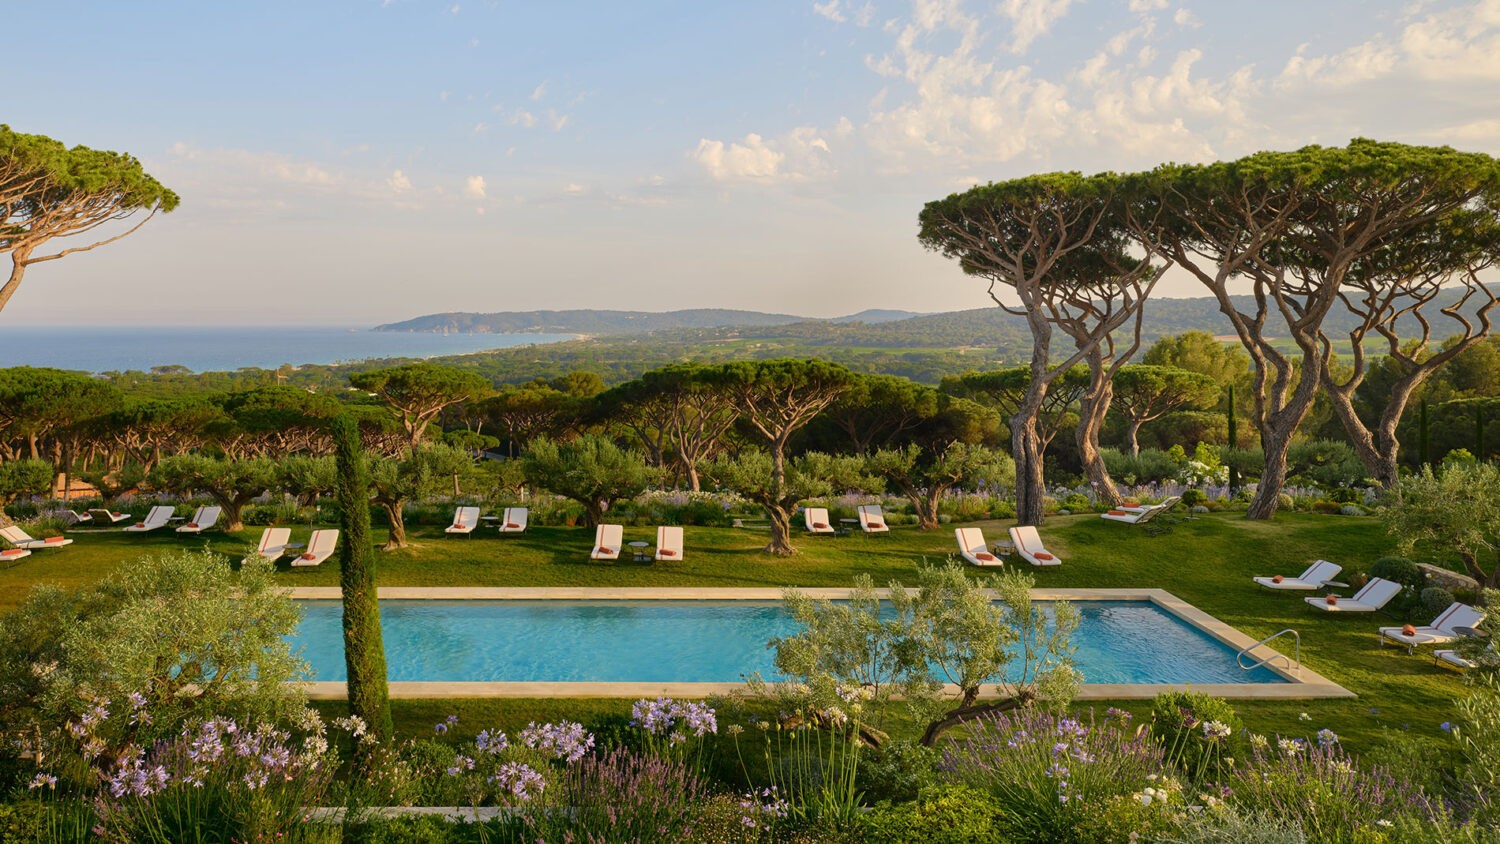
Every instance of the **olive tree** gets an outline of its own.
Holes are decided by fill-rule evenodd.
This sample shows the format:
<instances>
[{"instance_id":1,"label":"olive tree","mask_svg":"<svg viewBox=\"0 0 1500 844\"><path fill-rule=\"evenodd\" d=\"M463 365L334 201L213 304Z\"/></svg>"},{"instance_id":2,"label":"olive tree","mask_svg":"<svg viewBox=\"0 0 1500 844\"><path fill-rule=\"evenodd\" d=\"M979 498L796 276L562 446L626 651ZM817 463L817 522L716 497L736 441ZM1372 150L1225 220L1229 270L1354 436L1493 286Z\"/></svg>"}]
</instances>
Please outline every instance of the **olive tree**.
<instances>
[{"instance_id":1,"label":"olive tree","mask_svg":"<svg viewBox=\"0 0 1500 844\"><path fill-rule=\"evenodd\" d=\"M392 550L409 547L404 521L404 508L409 501L440 492L445 482L471 468L473 464L472 458L462 450L439 443L419 447L403 457L374 460L369 470L369 484L373 502L379 505L385 513L389 524L388 540L381 550Z\"/></svg>"},{"instance_id":2,"label":"olive tree","mask_svg":"<svg viewBox=\"0 0 1500 844\"><path fill-rule=\"evenodd\" d=\"M545 438L534 441L522 461L523 470L531 484L579 502L584 507L586 524L591 527L601 524L608 509L616 501L635 497L660 478L660 471L646 465L639 453L619 448L611 439L586 433L577 439L559 444Z\"/></svg>"},{"instance_id":3,"label":"olive tree","mask_svg":"<svg viewBox=\"0 0 1500 844\"><path fill-rule=\"evenodd\" d=\"M0 617L0 727L9 732L29 725L47 732L80 719L84 712L102 705L120 744L143 744L175 733L188 721L217 716L252 719L259 723L284 724L304 710L306 698L298 681L307 675L307 665L292 653L288 637L296 630L301 614L267 566L249 565L235 572L227 558L206 552L177 551L143 558L121 567L100 583L71 591L53 585L35 586L21 607ZM67 741L65 730L57 729L57 738Z\"/></svg>"},{"instance_id":4,"label":"olive tree","mask_svg":"<svg viewBox=\"0 0 1500 844\"><path fill-rule=\"evenodd\" d=\"M1383 512L1387 528L1406 554L1419 547L1432 554L1457 553L1468 573L1481 584L1490 588L1500 588L1500 468L1494 464L1451 460L1437 472L1429 465L1401 482L1401 500Z\"/></svg>"},{"instance_id":5,"label":"olive tree","mask_svg":"<svg viewBox=\"0 0 1500 844\"><path fill-rule=\"evenodd\" d=\"M1011 572L986 580L972 579L959 564L919 566L915 591L893 581L888 592L892 613L885 613L869 576L859 575L847 600L813 599L792 588L786 591L785 603L801 631L772 641L778 671L802 685L818 708L839 708L858 689L873 700L875 713L887 710L886 703L899 698L924 727L920 742L930 748L947 730L963 721L1036 703L1065 707L1076 694L1079 676L1072 666L1070 638L1078 623L1078 610L1065 602L1054 602L1051 622L1031 600L1032 578ZM945 694L945 683L957 688L957 698ZM985 697L985 685L994 687Z\"/></svg>"},{"instance_id":6,"label":"olive tree","mask_svg":"<svg viewBox=\"0 0 1500 844\"><path fill-rule=\"evenodd\" d=\"M21 459L0 462L0 520L4 520L3 507L23 498L47 493L52 487L54 476L54 469L51 463L37 459Z\"/></svg>"},{"instance_id":7,"label":"olive tree","mask_svg":"<svg viewBox=\"0 0 1500 844\"><path fill-rule=\"evenodd\" d=\"M792 435L806 426L847 388L853 377L847 367L821 360L774 359L770 360L734 362L716 367L703 375L705 382L724 391L732 397L746 426L760 441L770 462L769 475L763 489L758 477L758 469L748 474L736 468L736 461L722 462L714 470L745 482L763 498L759 502L768 507L772 523L772 538L766 549L769 554L788 555L795 553L789 542L789 508L805 497L792 488L788 473L787 446ZM810 476L802 473L804 482Z\"/></svg>"},{"instance_id":8,"label":"olive tree","mask_svg":"<svg viewBox=\"0 0 1500 844\"><path fill-rule=\"evenodd\" d=\"M231 459L192 454L183 454L164 459L154 467L148 479L152 487L173 493L206 492L221 508L226 532L236 532L243 529L242 510L250 501L277 486L276 464L267 458Z\"/></svg>"},{"instance_id":9,"label":"olive tree","mask_svg":"<svg viewBox=\"0 0 1500 844\"><path fill-rule=\"evenodd\" d=\"M956 442L939 451L927 451L914 444L900 449L881 449L867 459L867 471L884 478L911 501L921 529L930 530L939 528L938 503L947 492L957 486L970 487L981 485L995 489L1015 483L1015 464L1008 455L983 446Z\"/></svg>"},{"instance_id":10,"label":"olive tree","mask_svg":"<svg viewBox=\"0 0 1500 844\"><path fill-rule=\"evenodd\" d=\"M757 450L746 450L735 456L721 456L703 467L703 473L715 483L736 492L765 509L770 522L771 536L764 552L786 557L797 552L790 542L791 523L797 507L804 500L828 495L837 488L879 489L880 480L863 474L863 461L853 457L838 457L812 452L779 462L770 454Z\"/></svg>"},{"instance_id":11,"label":"olive tree","mask_svg":"<svg viewBox=\"0 0 1500 844\"><path fill-rule=\"evenodd\" d=\"M179 197L145 172L138 160L127 154L75 146L70 149L60 142L44 136L18 133L0 124L0 253L8 253L13 267L0 290L0 311L18 290L28 266L114 243L139 229L158 212L169 213L179 205ZM87 237L102 227L122 222L144 211L144 216L126 231L89 242ZM53 252L38 252L49 240L85 236L85 241Z\"/></svg>"}]
</instances>

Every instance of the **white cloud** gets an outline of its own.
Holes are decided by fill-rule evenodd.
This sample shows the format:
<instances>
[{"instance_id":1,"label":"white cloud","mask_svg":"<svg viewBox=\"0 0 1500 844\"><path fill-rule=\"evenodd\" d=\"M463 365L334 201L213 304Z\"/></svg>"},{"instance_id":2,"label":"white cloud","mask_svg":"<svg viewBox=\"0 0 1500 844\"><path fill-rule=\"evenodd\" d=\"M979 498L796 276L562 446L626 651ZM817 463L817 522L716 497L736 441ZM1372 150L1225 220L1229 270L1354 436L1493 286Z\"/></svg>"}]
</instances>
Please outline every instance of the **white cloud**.
<instances>
[{"instance_id":1,"label":"white cloud","mask_svg":"<svg viewBox=\"0 0 1500 844\"><path fill-rule=\"evenodd\" d=\"M519 125L525 128L533 128L538 122L537 117L523 109L517 111L511 118L511 125Z\"/></svg>"},{"instance_id":2,"label":"white cloud","mask_svg":"<svg viewBox=\"0 0 1500 844\"><path fill-rule=\"evenodd\" d=\"M410 179L404 174L402 170L398 169L393 171L387 180L387 184L394 193L402 193L411 190L412 186Z\"/></svg>"},{"instance_id":3,"label":"white cloud","mask_svg":"<svg viewBox=\"0 0 1500 844\"><path fill-rule=\"evenodd\" d=\"M529 98L533 101L539 101L544 96L549 83L545 81L535 87Z\"/></svg>"},{"instance_id":4,"label":"white cloud","mask_svg":"<svg viewBox=\"0 0 1500 844\"><path fill-rule=\"evenodd\" d=\"M1177 9L1173 16L1173 22L1180 27L1187 28L1197 28L1201 26L1201 22L1192 10L1184 7Z\"/></svg>"},{"instance_id":5,"label":"white cloud","mask_svg":"<svg viewBox=\"0 0 1500 844\"><path fill-rule=\"evenodd\" d=\"M278 153L228 148L207 149L195 147L180 141L169 148L169 154L179 159L223 167L241 172L249 171L264 179L290 185L321 188L335 187L341 180L319 164L300 160Z\"/></svg>"},{"instance_id":6,"label":"white cloud","mask_svg":"<svg viewBox=\"0 0 1500 844\"><path fill-rule=\"evenodd\" d=\"M840 9L840 0L829 0L825 3L813 3L813 9L815 13L837 23L841 23L846 22L847 18Z\"/></svg>"},{"instance_id":7,"label":"white cloud","mask_svg":"<svg viewBox=\"0 0 1500 844\"><path fill-rule=\"evenodd\" d=\"M693 155L715 180L722 181L751 180L767 180L775 178L785 155L770 148L758 134L752 133L746 136L743 143L732 143L726 146L722 141L701 139Z\"/></svg>"},{"instance_id":8,"label":"white cloud","mask_svg":"<svg viewBox=\"0 0 1500 844\"><path fill-rule=\"evenodd\" d=\"M834 173L831 161L831 149L822 132L812 127L797 127L774 139L767 139L756 133L749 133L742 141L726 143L717 140L701 139L692 156L716 182L753 182L804 181L815 178L826 178Z\"/></svg>"},{"instance_id":9,"label":"white cloud","mask_svg":"<svg viewBox=\"0 0 1500 844\"><path fill-rule=\"evenodd\" d=\"M486 197L486 183L483 176L477 175L468 177L465 184L464 193L467 196L482 199Z\"/></svg>"},{"instance_id":10,"label":"white cloud","mask_svg":"<svg viewBox=\"0 0 1500 844\"><path fill-rule=\"evenodd\" d=\"M1066 15L1073 0L1002 0L999 9L1012 22L1012 40L1009 49L1015 53L1022 53L1037 39L1049 32L1054 24Z\"/></svg>"}]
</instances>

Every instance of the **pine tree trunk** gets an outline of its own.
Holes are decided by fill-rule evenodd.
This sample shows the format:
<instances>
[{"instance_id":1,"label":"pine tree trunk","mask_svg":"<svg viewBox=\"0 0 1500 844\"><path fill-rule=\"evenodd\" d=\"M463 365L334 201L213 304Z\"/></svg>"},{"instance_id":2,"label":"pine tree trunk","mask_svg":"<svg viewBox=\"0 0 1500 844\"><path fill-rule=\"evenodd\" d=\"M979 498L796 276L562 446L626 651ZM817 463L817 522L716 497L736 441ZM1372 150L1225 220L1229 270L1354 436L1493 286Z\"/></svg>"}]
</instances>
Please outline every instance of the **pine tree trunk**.
<instances>
[{"instance_id":1,"label":"pine tree trunk","mask_svg":"<svg viewBox=\"0 0 1500 844\"><path fill-rule=\"evenodd\" d=\"M1043 522L1045 489L1043 470L1042 444L1035 425L1042 401L1041 394L1031 398L1029 390L1017 412L1011 419L1013 456L1016 464L1017 499L1016 504L1018 525L1040 526Z\"/></svg>"},{"instance_id":2,"label":"pine tree trunk","mask_svg":"<svg viewBox=\"0 0 1500 844\"><path fill-rule=\"evenodd\" d=\"M1084 473L1099 499L1111 507L1117 506L1122 502L1122 498L1109 473L1099 448L1099 436L1112 400L1112 386L1101 360L1092 355L1090 360L1091 380L1089 389L1080 401L1080 421L1075 433L1075 439Z\"/></svg>"},{"instance_id":3,"label":"pine tree trunk","mask_svg":"<svg viewBox=\"0 0 1500 844\"><path fill-rule=\"evenodd\" d=\"M388 694L388 682L370 537L369 500L369 474L355 419L346 415L335 420L333 430L338 477L337 497L341 507L340 578L343 603L343 625L349 709L352 714L361 718L380 744L389 745L394 733ZM369 767L372 747L356 743L356 762L362 767Z\"/></svg>"}]
</instances>

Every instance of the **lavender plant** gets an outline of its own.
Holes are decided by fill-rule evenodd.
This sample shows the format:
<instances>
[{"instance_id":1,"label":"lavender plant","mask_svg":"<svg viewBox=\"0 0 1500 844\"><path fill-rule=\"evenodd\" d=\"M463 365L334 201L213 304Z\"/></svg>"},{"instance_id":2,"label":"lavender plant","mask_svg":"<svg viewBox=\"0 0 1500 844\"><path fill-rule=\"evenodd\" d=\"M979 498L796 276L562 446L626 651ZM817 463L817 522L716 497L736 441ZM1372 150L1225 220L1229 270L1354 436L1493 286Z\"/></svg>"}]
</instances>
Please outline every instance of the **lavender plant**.
<instances>
[{"instance_id":1,"label":"lavender plant","mask_svg":"<svg viewBox=\"0 0 1500 844\"><path fill-rule=\"evenodd\" d=\"M575 764L568 766L560 784L560 802L567 811L532 811L522 817L528 841L584 841L593 843L691 840L700 816L698 808L710 795L707 785L684 761L653 755L640 755L619 747L601 756L580 756Z\"/></svg>"},{"instance_id":2,"label":"lavender plant","mask_svg":"<svg viewBox=\"0 0 1500 844\"><path fill-rule=\"evenodd\" d=\"M1114 801L1144 794L1146 788L1154 788L1166 763L1161 749L1143 733L1129 730L1129 713L1112 710L1101 722L1090 716L1087 721L1032 708L986 716L971 723L967 736L950 743L939 766L940 778L991 793L1000 807L1000 821L1006 840L1065 842L1088 842L1094 839L1078 831L1088 825L1089 815Z\"/></svg>"},{"instance_id":3,"label":"lavender plant","mask_svg":"<svg viewBox=\"0 0 1500 844\"><path fill-rule=\"evenodd\" d=\"M1226 784L1237 807L1298 824L1310 840L1333 843L1366 841L1390 828L1398 817L1434 817L1434 806L1427 795L1380 767L1362 768L1343 750L1333 733L1323 730L1316 741L1280 738L1274 742L1262 736L1252 736L1249 760L1235 767Z\"/></svg>"}]
</instances>

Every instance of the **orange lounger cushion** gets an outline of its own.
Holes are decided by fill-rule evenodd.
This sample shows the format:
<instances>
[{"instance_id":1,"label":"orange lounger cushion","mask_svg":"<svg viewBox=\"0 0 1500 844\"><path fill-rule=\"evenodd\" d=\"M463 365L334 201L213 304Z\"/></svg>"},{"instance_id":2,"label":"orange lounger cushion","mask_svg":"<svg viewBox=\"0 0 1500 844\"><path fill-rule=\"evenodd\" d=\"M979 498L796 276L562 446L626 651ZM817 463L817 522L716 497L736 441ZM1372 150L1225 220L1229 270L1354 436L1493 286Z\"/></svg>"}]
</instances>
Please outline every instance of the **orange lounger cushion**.
<instances>
[{"instance_id":1,"label":"orange lounger cushion","mask_svg":"<svg viewBox=\"0 0 1500 844\"><path fill-rule=\"evenodd\" d=\"M663 549L659 551L660 556L669 557L676 556L677 552L671 549Z\"/></svg>"},{"instance_id":2,"label":"orange lounger cushion","mask_svg":"<svg viewBox=\"0 0 1500 844\"><path fill-rule=\"evenodd\" d=\"M878 529L884 527L883 523L879 521L872 521L867 522L867 527L874 529Z\"/></svg>"},{"instance_id":3,"label":"orange lounger cushion","mask_svg":"<svg viewBox=\"0 0 1500 844\"><path fill-rule=\"evenodd\" d=\"M1108 510L1108 515L1117 516L1121 516L1128 515L1125 511L1116 509Z\"/></svg>"},{"instance_id":4,"label":"orange lounger cushion","mask_svg":"<svg viewBox=\"0 0 1500 844\"><path fill-rule=\"evenodd\" d=\"M1049 553L1043 552L1039 552L1032 555L1037 559L1046 560L1054 559L1054 556Z\"/></svg>"},{"instance_id":5,"label":"orange lounger cushion","mask_svg":"<svg viewBox=\"0 0 1500 844\"><path fill-rule=\"evenodd\" d=\"M1278 574L1272 577L1272 581L1279 584L1279 583L1283 582L1284 578L1283 576Z\"/></svg>"},{"instance_id":6,"label":"orange lounger cushion","mask_svg":"<svg viewBox=\"0 0 1500 844\"><path fill-rule=\"evenodd\" d=\"M517 523L509 522L504 526L508 529L518 529L522 526Z\"/></svg>"},{"instance_id":7,"label":"orange lounger cushion","mask_svg":"<svg viewBox=\"0 0 1500 844\"><path fill-rule=\"evenodd\" d=\"M1416 633L1416 629L1413 625L1408 623L1403 626L1401 630L1402 634L1408 636L1414 636Z\"/></svg>"},{"instance_id":8,"label":"orange lounger cushion","mask_svg":"<svg viewBox=\"0 0 1500 844\"><path fill-rule=\"evenodd\" d=\"M1338 597L1330 594L1326 596L1326 603L1331 606L1337 605Z\"/></svg>"},{"instance_id":9,"label":"orange lounger cushion","mask_svg":"<svg viewBox=\"0 0 1500 844\"><path fill-rule=\"evenodd\" d=\"M986 561L992 561L997 560L995 556L986 552L975 552L973 555L976 559Z\"/></svg>"},{"instance_id":10,"label":"orange lounger cushion","mask_svg":"<svg viewBox=\"0 0 1500 844\"><path fill-rule=\"evenodd\" d=\"M300 559L307 560L313 560L317 559L317 555L310 553L303 553L300 557Z\"/></svg>"},{"instance_id":11,"label":"orange lounger cushion","mask_svg":"<svg viewBox=\"0 0 1500 844\"><path fill-rule=\"evenodd\" d=\"M812 526L814 529L821 530L826 529L830 526L828 524L820 522L814 522Z\"/></svg>"},{"instance_id":12,"label":"orange lounger cushion","mask_svg":"<svg viewBox=\"0 0 1500 844\"><path fill-rule=\"evenodd\" d=\"M145 527L145 523L143 522L136 522L134 526L138 528Z\"/></svg>"},{"instance_id":13,"label":"orange lounger cushion","mask_svg":"<svg viewBox=\"0 0 1500 844\"><path fill-rule=\"evenodd\" d=\"M23 553L23 549L7 549L0 552L0 557L5 557L18 556Z\"/></svg>"},{"instance_id":14,"label":"orange lounger cushion","mask_svg":"<svg viewBox=\"0 0 1500 844\"><path fill-rule=\"evenodd\" d=\"M603 547L595 548L595 554L602 555L611 555L617 553L615 549Z\"/></svg>"},{"instance_id":15,"label":"orange lounger cushion","mask_svg":"<svg viewBox=\"0 0 1500 844\"><path fill-rule=\"evenodd\" d=\"M45 538L44 542L49 543L59 543L65 541L65 537L61 536L53 536Z\"/></svg>"},{"instance_id":16,"label":"orange lounger cushion","mask_svg":"<svg viewBox=\"0 0 1500 844\"><path fill-rule=\"evenodd\" d=\"M188 522L185 526L189 528L198 528L199 524L195 522Z\"/></svg>"}]
</instances>

